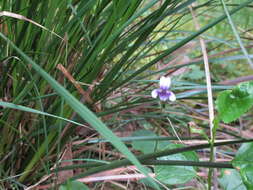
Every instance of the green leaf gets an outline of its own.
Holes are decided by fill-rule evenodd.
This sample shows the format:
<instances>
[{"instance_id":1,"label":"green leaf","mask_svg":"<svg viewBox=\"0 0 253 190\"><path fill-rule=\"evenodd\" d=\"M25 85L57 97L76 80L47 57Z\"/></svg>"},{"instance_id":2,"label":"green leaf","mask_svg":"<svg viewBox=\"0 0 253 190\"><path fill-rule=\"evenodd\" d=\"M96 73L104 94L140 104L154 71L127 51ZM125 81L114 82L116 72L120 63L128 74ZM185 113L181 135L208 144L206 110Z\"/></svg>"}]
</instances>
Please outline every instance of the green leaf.
<instances>
[{"instance_id":1,"label":"green leaf","mask_svg":"<svg viewBox=\"0 0 253 190\"><path fill-rule=\"evenodd\" d=\"M155 189L155 186L151 183L149 182L151 181L149 181L145 178L141 179L140 178L139 182L144 184L146 186L152 188L150 189ZM164 188L160 185L158 185L162 188L160 189Z\"/></svg>"},{"instance_id":2,"label":"green leaf","mask_svg":"<svg viewBox=\"0 0 253 190\"><path fill-rule=\"evenodd\" d=\"M239 170L241 176L244 183L247 187L249 189L253 189L253 143L246 143L242 145L238 151L235 157L232 161L233 166L237 169Z\"/></svg>"},{"instance_id":3,"label":"green leaf","mask_svg":"<svg viewBox=\"0 0 253 190\"><path fill-rule=\"evenodd\" d=\"M249 110L253 104L253 81L248 82L242 83L233 89L224 91L218 94L216 104L219 114L220 118L226 123L232 122L233 121L237 119L243 114Z\"/></svg>"},{"instance_id":4,"label":"green leaf","mask_svg":"<svg viewBox=\"0 0 253 190\"><path fill-rule=\"evenodd\" d=\"M146 170L137 159L135 156L126 146L108 127L91 111L83 104L77 99L67 90L61 85L52 77L41 67L37 64L20 49L11 41L4 35L0 31L0 37L6 41L22 58L26 63L31 65L35 71L43 77L58 94L58 95L62 97L66 102L80 117L86 121L96 130L104 137L109 140L112 144L116 148L121 152L126 155L126 156L142 173L148 176L148 174ZM38 159L35 153L35 157L32 158L32 162L29 163L25 169L25 171L19 178L20 182L24 180L30 173L35 164L38 160ZM148 178L151 182L155 184L155 183L149 176Z\"/></svg>"},{"instance_id":5,"label":"green leaf","mask_svg":"<svg viewBox=\"0 0 253 190\"><path fill-rule=\"evenodd\" d=\"M142 140L140 141L133 141L132 144L133 148L142 152L146 154L156 152L157 150L161 150L164 147L168 146L170 144L169 141L165 141L147 140ZM133 134L134 137L156 137L158 136L154 133L148 130L137 130L139 131L135 131Z\"/></svg>"},{"instance_id":6,"label":"green leaf","mask_svg":"<svg viewBox=\"0 0 253 190\"><path fill-rule=\"evenodd\" d=\"M194 178L197 174L195 168L191 166L155 166L154 169L157 179L166 184L174 185L175 184L183 184L189 181ZM185 152L183 153L166 156L159 158L159 160L185 160L185 161L189 160L194 161L198 161L197 153L193 152ZM171 144L165 148L167 149L167 148L171 149L176 148L183 147L183 145L175 144Z\"/></svg>"},{"instance_id":7,"label":"green leaf","mask_svg":"<svg viewBox=\"0 0 253 190\"><path fill-rule=\"evenodd\" d=\"M7 108L14 109L26 112L30 112L31 113L43 115L59 119L75 124L81 126L83 126L83 124L76 122L72 120L55 115L51 114L41 111L34 109L24 106L11 103L7 102L0 101L0 106L4 106L2 107Z\"/></svg>"},{"instance_id":8,"label":"green leaf","mask_svg":"<svg viewBox=\"0 0 253 190\"><path fill-rule=\"evenodd\" d=\"M155 150L155 144L156 144L154 140L145 140L141 141L133 141L132 144L133 148L142 152L146 154L147 153L153 153ZM137 130L139 131L135 131L132 136L137 137L146 136L154 137L158 136L154 133L148 130Z\"/></svg>"},{"instance_id":9,"label":"green leaf","mask_svg":"<svg viewBox=\"0 0 253 190\"><path fill-rule=\"evenodd\" d=\"M143 178L139 180L139 182L144 184L146 186L150 187L151 189L155 189L155 187L152 183L151 184L149 180L146 179L148 178ZM152 170L149 168L146 169L151 173L152 173ZM161 189L163 188L159 185L161 184L157 184L161 187Z\"/></svg>"},{"instance_id":10,"label":"green leaf","mask_svg":"<svg viewBox=\"0 0 253 190\"><path fill-rule=\"evenodd\" d=\"M224 190L247 190L238 171L234 169L224 169L226 170L222 170L222 174L220 178L218 179L220 184Z\"/></svg>"},{"instance_id":11,"label":"green leaf","mask_svg":"<svg viewBox=\"0 0 253 190\"><path fill-rule=\"evenodd\" d=\"M194 167L190 166L164 166L158 165L160 166L155 166L154 169L157 179L166 184L171 184L169 185L178 184L182 184L187 182L192 179L196 176L196 172ZM183 145L177 144L173 144L166 141L161 141L157 142L153 140L145 140L141 141L138 141L132 142L133 149L134 148L146 154L151 153L156 151L160 151L165 149L172 149L176 148L183 147ZM166 156L159 158L159 160L185 160L198 161L197 153L193 152L185 152L183 153ZM146 130L140 130L133 133L133 136L157 136L157 135L150 131ZM176 173L177 175L174 174Z\"/></svg>"},{"instance_id":12,"label":"green leaf","mask_svg":"<svg viewBox=\"0 0 253 190\"><path fill-rule=\"evenodd\" d=\"M191 71L188 73L184 74L184 78L188 78L193 80L197 80L202 79L205 77L205 74L203 70L202 71L198 65L193 65L191 66L190 67Z\"/></svg>"},{"instance_id":13,"label":"green leaf","mask_svg":"<svg viewBox=\"0 0 253 190\"><path fill-rule=\"evenodd\" d=\"M85 185L82 183L78 181L68 181L67 184L61 185L59 189L60 190L89 190L89 188Z\"/></svg>"},{"instance_id":14,"label":"green leaf","mask_svg":"<svg viewBox=\"0 0 253 190\"><path fill-rule=\"evenodd\" d=\"M253 166L250 166L246 167L240 170L240 173L243 179L244 184L245 184L248 189L253 189Z\"/></svg>"},{"instance_id":15,"label":"green leaf","mask_svg":"<svg viewBox=\"0 0 253 190\"><path fill-rule=\"evenodd\" d=\"M115 85L113 89L111 89L106 93L108 94L115 90L117 88L128 82L132 79L139 75L141 73L142 73L155 64L160 60L169 55L173 52L187 43L198 36L225 19L226 17L226 15L222 15L202 28L191 35L185 38L181 41L175 45L170 48L169 48L161 54L146 64L136 71L131 75L116 85ZM235 13L249 4L252 3L252 0L250 0L241 4L234 9L229 12L230 14L231 15Z\"/></svg>"}]
</instances>

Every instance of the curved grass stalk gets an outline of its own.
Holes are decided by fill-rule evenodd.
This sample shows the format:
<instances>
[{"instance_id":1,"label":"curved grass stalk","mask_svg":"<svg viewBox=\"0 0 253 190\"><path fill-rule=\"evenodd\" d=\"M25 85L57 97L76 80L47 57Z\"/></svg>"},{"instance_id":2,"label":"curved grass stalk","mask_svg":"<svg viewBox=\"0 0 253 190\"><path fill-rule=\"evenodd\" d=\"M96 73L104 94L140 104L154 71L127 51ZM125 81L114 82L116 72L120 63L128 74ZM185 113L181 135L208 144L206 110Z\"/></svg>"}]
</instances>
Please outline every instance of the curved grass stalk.
<instances>
[{"instance_id":1,"label":"curved grass stalk","mask_svg":"<svg viewBox=\"0 0 253 190\"><path fill-rule=\"evenodd\" d=\"M228 17L224 14L200 29L201 30L199 30L188 37L187 37L180 42L175 45L162 53L162 54L153 59L152 61L142 67L124 80L116 85L112 88L107 91L103 96L103 97L109 94L119 87L130 81L138 75L142 73L149 68L155 64L159 61L167 56L187 43L198 36L211 28L222 21ZM231 15L237 12L248 5L252 2L252 0L248 0L240 5L229 12L230 14ZM96 100L99 101L102 97Z\"/></svg>"},{"instance_id":2,"label":"curved grass stalk","mask_svg":"<svg viewBox=\"0 0 253 190\"><path fill-rule=\"evenodd\" d=\"M139 161L143 164L148 165L163 165L182 166L193 166L197 167L214 168L233 168L233 165L229 162L216 162L198 161L194 161L176 160L160 160L150 159L152 160L147 160ZM76 164L68 166L62 167L53 170L51 171L56 173L61 171L70 170L81 168L85 168L89 169L89 168L101 166L106 165L105 163L87 163L83 164ZM129 163L128 165L130 165Z\"/></svg>"},{"instance_id":3,"label":"curved grass stalk","mask_svg":"<svg viewBox=\"0 0 253 190\"><path fill-rule=\"evenodd\" d=\"M147 170L146 170L136 158L133 153L131 153L124 143L99 119L98 119L96 115L89 110L86 106L81 103L71 94L62 86L37 64L21 50L11 41L4 35L0 31L0 37L8 43L9 43L22 58L26 62L30 64L36 72L42 76L51 86L69 105L71 107L77 112L80 117L88 122L95 129L103 136L107 139L121 152L144 174L148 177L149 181L157 187L157 189L161 189L157 185L148 174ZM40 148L38 154L35 154L31 161L24 170L25 172L19 179L20 182L24 181L26 177L30 174L30 171L33 167L45 150L44 149L44 143ZM48 136L48 140L50 143L49 138Z\"/></svg>"},{"instance_id":4,"label":"curved grass stalk","mask_svg":"<svg viewBox=\"0 0 253 190\"><path fill-rule=\"evenodd\" d=\"M208 148L210 147L210 143L206 143L208 144L204 144L186 147L179 148L161 151L153 153L137 156L135 157L141 162L145 160L155 159L159 157L171 155L184 152L197 150L200 149ZM71 180L82 178L93 174L96 173L124 166L131 164L131 163L129 160L125 159L121 160L114 161L109 164L92 168L88 170L84 173L77 175L70 179L73 179ZM253 142L253 139L244 139L240 140L230 141L224 142L214 143L214 147L226 145L235 144L240 143Z\"/></svg>"},{"instance_id":5,"label":"curved grass stalk","mask_svg":"<svg viewBox=\"0 0 253 190\"><path fill-rule=\"evenodd\" d=\"M207 54L206 45L204 40L201 36L199 39L202 52L203 56L204 66L205 70L206 82L207 93L208 101L208 108L209 118L210 136L211 136L210 143L210 162L211 162L215 161L216 155L216 150L213 145L215 141L214 130L213 119L214 121L214 106L213 101L212 88L210 72L209 65L208 56ZM212 184L212 176L214 179L214 189L217 189L217 177L215 174L213 177L213 170L214 169L210 168L208 174L208 189L211 190ZM197 20L196 15L191 6L189 7L193 18L193 21L197 30L201 29L200 28L200 26Z\"/></svg>"},{"instance_id":6,"label":"curved grass stalk","mask_svg":"<svg viewBox=\"0 0 253 190\"><path fill-rule=\"evenodd\" d=\"M253 70L253 63L250 57L250 56L247 51L243 44L243 43L237 31L232 19L225 3L224 0L220 0L222 4L224 11L228 19L229 23L231 27L235 37L236 37L236 39L238 42L242 51L246 58L248 62L248 63L251 67Z\"/></svg>"},{"instance_id":7,"label":"curved grass stalk","mask_svg":"<svg viewBox=\"0 0 253 190\"><path fill-rule=\"evenodd\" d=\"M35 109L20 105L14 104L13 103L0 101L0 106L4 106L2 107L7 108L23 111L26 112L35 113L33 114L38 114L51 117L66 121L67 122L80 126L86 127L88 127L82 124L66 118L62 117L52 114L51 114L41 111Z\"/></svg>"}]
</instances>

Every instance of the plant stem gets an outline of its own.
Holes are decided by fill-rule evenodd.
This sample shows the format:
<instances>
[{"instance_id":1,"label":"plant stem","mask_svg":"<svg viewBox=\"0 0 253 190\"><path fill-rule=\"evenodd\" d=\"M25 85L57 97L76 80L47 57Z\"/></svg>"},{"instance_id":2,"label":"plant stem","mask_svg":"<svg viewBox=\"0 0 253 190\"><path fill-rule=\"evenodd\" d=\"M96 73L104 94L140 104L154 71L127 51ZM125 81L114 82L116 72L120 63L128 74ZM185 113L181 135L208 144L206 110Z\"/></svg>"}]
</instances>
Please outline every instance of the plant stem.
<instances>
[{"instance_id":1,"label":"plant stem","mask_svg":"<svg viewBox=\"0 0 253 190\"><path fill-rule=\"evenodd\" d=\"M208 99L208 103L209 119L210 133L211 137L210 150L210 162L212 162L215 160L216 154L216 150L213 145L215 140L214 132L213 132L214 108L213 101L212 88L210 72L209 65L208 56L207 54L206 45L204 40L201 36L199 39L203 56L206 79L206 82ZM191 6L189 7L193 18L193 21L197 30L200 30L200 26L197 20L196 15ZM214 169L210 168L208 174L208 190L211 190L212 182L212 178L213 170ZM214 182L215 180L214 186L215 188L213 189L217 189L215 184L218 184L216 183L217 179L217 176L214 175Z\"/></svg>"},{"instance_id":2,"label":"plant stem","mask_svg":"<svg viewBox=\"0 0 253 190\"><path fill-rule=\"evenodd\" d=\"M191 151L199 149L209 148L210 147L210 143L206 143L208 144L204 144L198 145L185 147L173 149L166 150L148 154L141 155L135 157L140 161L154 159L160 157L170 155L184 152ZM91 175L95 173L101 172L103 171L112 169L120 167L131 164L131 163L129 160L125 159L121 160L118 160L114 161L109 164L92 168L88 170L84 173L82 173L71 178L71 180L77 179ZM253 142L253 139L243 139L241 140L230 141L215 143L212 145L215 146L213 147L226 145L240 143Z\"/></svg>"},{"instance_id":3,"label":"plant stem","mask_svg":"<svg viewBox=\"0 0 253 190\"><path fill-rule=\"evenodd\" d=\"M151 159L153 160L145 160L141 161L142 164L149 165L162 165L166 166L170 165L177 166L195 166L199 167L216 168L233 168L232 164L229 162L214 162L198 161L194 161L176 160L157 160ZM107 165L106 163L87 163L83 164L77 164L58 168L52 171L53 172L57 172L67 170L72 170L78 168L89 168ZM131 163L130 163L126 165L131 165Z\"/></svg>"}]
</instances>

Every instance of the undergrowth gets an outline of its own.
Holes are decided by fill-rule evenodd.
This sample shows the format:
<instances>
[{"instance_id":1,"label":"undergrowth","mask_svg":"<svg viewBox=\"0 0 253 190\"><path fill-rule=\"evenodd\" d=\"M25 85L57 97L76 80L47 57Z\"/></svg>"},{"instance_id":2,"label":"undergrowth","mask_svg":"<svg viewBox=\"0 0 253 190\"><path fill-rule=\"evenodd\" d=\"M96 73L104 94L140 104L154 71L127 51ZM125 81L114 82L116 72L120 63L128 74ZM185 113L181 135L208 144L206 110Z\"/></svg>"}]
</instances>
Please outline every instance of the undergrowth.
<instances>
[{"instance_id":1,"label":"undergrowth","mask_svg":"<svg viewBox=\"0 0 253 190\"><path fill-rule=\"evenodd\" d=\"M246 1L233 0L229 1L161 0L138 0L134 1L120 0L64 0L26 1L6 0L0 2L0 107L0 189L195 189L253 189L252 140L252 106L253 102L252 47L252 0ZM211 87L206 84L207 72L203 63L209 64ZM210 104L208 97L214 100L214 118L210 118ZM166 77L165 87L158 83L162 76ZM206 51L199 44L200 38L204 40ZM213 92L213 96L207 95L207 88ZM197 22L200 28L193 23L194 15ZM166 91L166 99L161 98ZM207 60L202 57L206 52ZM172 91L176 98L171 98Z\"/></svg>"}]
</instances>

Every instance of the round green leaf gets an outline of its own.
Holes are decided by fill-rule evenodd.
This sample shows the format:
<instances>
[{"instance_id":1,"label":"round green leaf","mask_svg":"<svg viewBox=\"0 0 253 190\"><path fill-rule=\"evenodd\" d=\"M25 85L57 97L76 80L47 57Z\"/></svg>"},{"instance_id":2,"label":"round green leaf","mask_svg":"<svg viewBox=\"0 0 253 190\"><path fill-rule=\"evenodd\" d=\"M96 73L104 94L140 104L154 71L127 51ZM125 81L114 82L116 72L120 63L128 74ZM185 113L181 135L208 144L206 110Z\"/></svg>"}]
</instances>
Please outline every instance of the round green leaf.
<instances>
[{"instance_id":1,"label":"round green leaf","mask_svg":"<svg viewBox=\"0 0 253 190\"><path fill-rule=\"evenodd\" d=\"M156 142L153 140L145 140L141 141L133 141L132 144L133 148L140 151L144 153L153 153L155 150ZM155 137L158 136L154 133L148 130L137 130L139 131L135 131L132 136L138 137L145 136Z\"/></svg>"},{"instance_id":2,"label":"round green leaf","mask_svg":"<svg viewBox=\"0 0 253 190\"><path fill-rule=\"evenodd\" d=\"M233 121L237 119L243 114L249 110L253 104L253 80L249 82L242 83L236 87L232 90L227 90L219 93L217 99L216 104L219 114L220 118L226 123L232 122Z\"/></svg>"},{"instance_id":3,"label":"round green leaf","mask_svg":"<svg viewBox=\"0 0 253 190\"><path fill-rule=\"evenodd\" d=\"M218 179L220 184L224 190L247 190L238 171L234 169L225 169L220 173L222 173L221 177Z\"/></svg>"},{"instance_id":4,"label":"round green leaf","mask_svg":"<svg viewBox=\"0 0 253 190\"><path fill-rule=\"evenodd\" d=\"M253 143L246 143L241 146L232 162L233 166L239 170L241 176L244 183L247 187L249 189L253 189Z\"/></svg>"},{"instance_id":5,"label":"round green leaf","mask_svg":"<svg viewBox=\"0 0 253 190\"><path fill-rule=\"evenodd\" d=\"M194 167L190 166L155 166L154 169L157 179L166 184L174 185L175 184L182 184L187 182L197 176L196 171ZM159 160L182 160L186 161L189 160L194 161L198 161L197 153L193 152L185 152L183 153L166 156L159 158ZM182 145L176 144L171 144L165 148L172 148L170 149L176 148L183 147Z\"/></svg>"},{"instance_id":6,"label":"round green leaf","mask_svg":"<svg viewBox=\"0 0 253 190\"><path fill-rule=\"evenodd\" d=\"M240 173L243 179L244 184L247 186L247 189L253 189L253 166L247 166L249 167L242 168L240 171Z\"/></svg>"}]
</instances>

